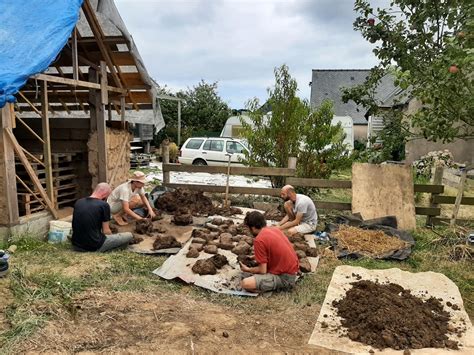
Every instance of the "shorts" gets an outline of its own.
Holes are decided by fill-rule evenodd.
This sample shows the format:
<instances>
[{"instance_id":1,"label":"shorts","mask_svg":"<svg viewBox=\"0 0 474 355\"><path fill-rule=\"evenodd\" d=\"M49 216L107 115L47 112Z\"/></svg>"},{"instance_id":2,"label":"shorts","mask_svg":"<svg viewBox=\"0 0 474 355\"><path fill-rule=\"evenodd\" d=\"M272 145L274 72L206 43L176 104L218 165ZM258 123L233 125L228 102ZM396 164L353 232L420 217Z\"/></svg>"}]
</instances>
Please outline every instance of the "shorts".
<instances>
[{"instance_id":1,"label":"shorts","mask_svg":"<svg viewBox=\"0 0 474 355\"><path fill-rule=\"evenodd\" d=\"M294 227L298 233L303 234L309 234L313 233L316 229L317 228L317 224L314 224L302 223Z\"/></svg>"},{"instance_id":2,"label":"shorts","mask_svg":"<svg viewBox=\"0 0 474 355\"><path fill-rule=\"evenodd\" d=\"M266 274L258 274L254 275L256 282L256 287L258 291L265 292L283 290L285 291L290 290L294 287L296 280L296 275L285 274L277 275L268 273Z\"/></svg>"}]
</instances>

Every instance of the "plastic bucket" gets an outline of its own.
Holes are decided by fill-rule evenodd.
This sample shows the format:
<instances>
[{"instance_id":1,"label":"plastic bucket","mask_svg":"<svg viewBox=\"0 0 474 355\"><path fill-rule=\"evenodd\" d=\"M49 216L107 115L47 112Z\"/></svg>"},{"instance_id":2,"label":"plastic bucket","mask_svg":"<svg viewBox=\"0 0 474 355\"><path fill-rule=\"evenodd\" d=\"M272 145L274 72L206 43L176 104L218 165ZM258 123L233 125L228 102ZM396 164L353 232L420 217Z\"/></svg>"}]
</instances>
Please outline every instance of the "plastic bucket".
<instances>
[{"instance_id":1,"label":"plastic bucket","mask_svg":"<svg viewBox=\"0 0 474 355\"><path fill-rule=\"evenodd\" d=\"M51 243L60 243L65 242L70 234L72 229L72 225L70 222L60 221L50 221L50 227L48 235L48 242Z\"/></svg>"}]
</instances>

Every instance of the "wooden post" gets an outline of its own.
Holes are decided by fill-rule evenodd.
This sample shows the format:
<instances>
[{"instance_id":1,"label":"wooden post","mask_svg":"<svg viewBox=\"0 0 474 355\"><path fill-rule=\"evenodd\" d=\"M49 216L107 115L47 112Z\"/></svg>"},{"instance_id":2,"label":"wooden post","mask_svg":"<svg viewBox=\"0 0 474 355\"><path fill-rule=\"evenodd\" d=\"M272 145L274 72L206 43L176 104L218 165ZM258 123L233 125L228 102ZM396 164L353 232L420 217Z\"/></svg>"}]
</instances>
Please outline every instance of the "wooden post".
<instances>
[{"instance_id":1,"label":"wooden post","mask_svg":"<svg viewBox=\"0 0 474 355\"><path fill-rule=\"evenodd\" d=\"M178 119L177 136L177 143L179 149L181 142L181 100L179 100L178 103Z\"/></svg>"},{"instance_id":2,"label":"wooden post","mask_svg":"<svg viewBox=\"0 0 474 355\"><path fill-rule=\"evenodd\" d=\"M12 129L12 122L10 116L11 111L10 108L11 104L7 103L6 106L0 109L0 120L2 127L0 134L0 173L3 178L2 180L2 188L3 190L2 199L5 205L5 209L0 217L1 224L13 225L18 223L19 219L18 203L16 179L15 168L15 161L14 150L7 140L5 129Z\"/></svg>"},{"instance_id":3,"label":"wooden post","mask_svg":"<svg viewBox=\"0 0 474 355\"><path fill-rule=\"evenodd\" d=\"M169 140L165 139L162 143L162 161L163 165L165 164L169 164ZM167 171L163 168L163 185L165 186L170 183L170 173L171 172Z\"/></svg>"},{"instance_id":4,"label":"wooden post","mask_svg":"<svg viewBox=\"0 0 474 355\"><path fill-rule=\"evenodd\" d=\"M46 191L49 198L56 208L57 204L55 200L53 184L52 166L51 153L50 132L49 123L49 114L48 109L49 105L48 98L48 92L47 81L42 81L41 88L42 117L42 132L44 144L43 145L43 150L45 170L46 178Z\"/></svg>"},{"instance_id":5,"label":"wooden post","mask_svg":"<svg viewBox=\"0 0 474 355\"><path fill-rule=\"evenodd\" d=\"M95 132L97 129L97 116L96 109L97 101L96 103L97 94L97 90L95 89L89 89L89 94L90 116L90 128L91 132ZM97 83L98 81L98 75L97 70L93 69L95 68L90 67L89 69L88 78L91 83Z\"/></svg>"},{"instance_id":6,"label":"wooden post","mask_svg":"<svg viewBox=\"0 0 474 355\"><path fill-rule=\"evenodd\" d=\"M229 192L229 185L230 173L231 159L232 155L230 153L229 156L227 170L227 176L226 183L225 196L225 200L224 207L227 208L229 207L229 202L228 198Z\"/></svg>"},{"instance_id":7,"label":"wooden post","mask_svg":"<svg viewBox=\"0 0 474 355\"><path fill-rule=\"evenodd\" d=\"M296 157L289 157L288 160L288 168L291 169L296 169L297 159ZM285 184L287 184L287 181L289 177L285 177ZM297 174L292 175L294 176Z\"/></svg>"},{"instance_id":8,"label":"wooden post","mask_svg":"<svg viewBox=\"0 0 474 355\"><path fill-rule=\"evenodd\" d=\"M121 114L121 118L122 128L125 128L125 111L126 107L125 96L122 95L120 99L121 111L120 109Z\"/></svg>"},{"instance_id":9,"label":"wooden post","mask_svg":"<svg viewBox=\"0 0 474 355\"><path fill-rule=\"evenodd\" d=\"M98 178L99 182L108 182L108 177L107 150L106 131L105 107L108 103L107 80L107 73L106 66L105 62L101 61L100 67L101 71L100 82L101 86L100 95L96 95L96 100L97 104L96 109L97 136L98 142L97 149L98 147Z\"/></svg>"},{"instance_id":10,"label":"wooden post","mask_svg":"<svg viewBox=\"0 0 474 355\"><path fill-rule=\"evenodd\" d=\"M458 191L450 223L450 226L454 226L456 224L456 220L460 207L464 191L464 187L467 177L468 167L466 166L461 175L460 181L458 187Z\"/></svg>"},{"instance_id":11,"label":"wooden post","mask_svg":"<svg viewBox=\"0 0 474 355\"><path fill-rule=\"evenodd\" d=\"M75 80L79 80L79 70L78 57L77 36L77 27L75 27L72 33L72 59L73 75L73 79Z\"/></svg>"},{"instance_id":12,"label":"wooden post","mask_svg":"<svg viewBox=\"0 0 474 355\"><path fill-rule=\"evenodd\" d=\"M444 168L441 166L436 166L433 179L433 184L436 185L441 185L442 183L443 174ZM437 195L439 195L439 193L431 193L430 200L430 207L438 207L438 204L434 202L436 194ZM428 215L426 219L426 225L432 225L433 219L432 221L433 216Z\"/></svg>"}]
</instances>

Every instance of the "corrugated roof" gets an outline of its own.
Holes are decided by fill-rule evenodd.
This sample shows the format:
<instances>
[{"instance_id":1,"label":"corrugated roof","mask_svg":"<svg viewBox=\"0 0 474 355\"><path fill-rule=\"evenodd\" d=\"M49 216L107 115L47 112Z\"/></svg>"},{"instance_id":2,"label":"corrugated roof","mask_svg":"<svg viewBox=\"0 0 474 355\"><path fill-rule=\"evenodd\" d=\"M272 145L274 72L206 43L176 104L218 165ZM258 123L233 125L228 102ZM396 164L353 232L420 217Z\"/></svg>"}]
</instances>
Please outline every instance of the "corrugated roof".
<instances>
[{"instance_id":1,"label":"corrugated roof","mask_svg":"<svg viewBox=\"0 0 474 355\"><path fill-rule=\"evenodd\" d=\"M352 117L354 124L367 124L366 116L367 109L360 105L356 105L352 100L343 104L341 89L348 88L363 84L370 73L370 69L314 69L312 72L311 97L310 101L312 106L317 107L326 99L331 100L334 105L334 114L337 116L348 116ZM398 89L394 86L393 76L387 75L382 78L376 91L376 100L382 103Z\"/></svg>"}]
</instances>

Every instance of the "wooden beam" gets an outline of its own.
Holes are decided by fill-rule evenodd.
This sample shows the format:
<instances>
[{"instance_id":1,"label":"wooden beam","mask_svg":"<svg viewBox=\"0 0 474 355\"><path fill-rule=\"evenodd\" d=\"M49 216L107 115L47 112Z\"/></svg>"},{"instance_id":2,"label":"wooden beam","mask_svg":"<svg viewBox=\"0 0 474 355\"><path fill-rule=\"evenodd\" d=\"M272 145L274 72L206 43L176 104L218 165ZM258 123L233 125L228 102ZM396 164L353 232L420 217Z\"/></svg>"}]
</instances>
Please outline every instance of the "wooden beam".
<instances>
[{"instance_id":1,"label":"wooden beam","mask_svg":"<svg viewBox=\"0 0 474 355\"><path fill-rule=\"evenodd\" d=\"M439 216L441 213L441 208L437 207L415 207L415 211L417 215L434 216Z\"/></svg>"},{"instance_id":2,"label":"wooden beam","mask_svg":"<svg viewBox=\"0 0 474 355\"><path fill-rule=\"evenodd\" d=\"M319 179L297 178L287 178L287 184L295 186L311 187L324 188L330 188L351 189L352 187L352 182L349 180L337 180Z\"/></svg>"},{"instance_id":3,"label":"wooden beam","mask_svg":"<svg viewBox=\"0 0 474 355\"><path fill-rule=\"evenodd\" d=\"M296 173L294 169L284 168L251 167L241 167L231 166L230 175L243 175L266 176L292 176ZM191 172L214 173L227 174L227 167L223 166L201 166L189 165L173 164L169 164L163 163L163 171Z\"/></svg>"},{"instance_id":4,"label":"wooden beam","mask_svg":"<svg viewBox=\"0 0 474 355\"><path fill-rule=\"evenodd\" d=\"M44 163L46 171L46 191L50 200L54 204L54 197L53 180L52 169L51 146L50 137L49 118L48 109L49 105L48 98L48 92L47 81L42 81L41 90L42 112L42 125L43 145L43 149Z\"/></svg>"},{"instance_id":5,"label":"wooden beam","mask_svg":"<svg viewBox=\"0 0 474 355\"><path fill-rule=\"evenodd\" d=\"M74 29L72 33L72 59L73 77L74 81L79 79L79 70L78 57L77 36L77 27L74 27Z\"/></svg>"},{"instance_id":6,"label":"wooden beam","mask_svg":"<svg viewBox=\"0 0 474 355\"><path fill-rule=\"evenodd\" d=\"M105 60L111 72L112 77L116 85L120 88L123 88L122 83L116 71L116 69L107 47L104 41L105 36L100 26L100 24L91 5L89 0L84 0L82 7L86 18L93 33L103 57Z\"/></svg>"},{"instance_id":7,"label":"wooden beam","mask_svg":"<svg viewBox=\"0 0 474 355\"><path fill-rule=\"evenodd\" d=\"M24 153L27 155L33 160L37 163L44 167L45 167L45 164L40 160L28 151L22 147Z\"/></svg>"},{"instance_id":8,"label":"wooden beam","mask_svg":"<svg viewBox=\"0 0 474 355\"><path fill-rule=\"evenodd\" d=\"M43 144L45 143L43 139L32 129L20 118L18 114L17 113L16 117L19 122L35 137Z\"/></svg>"},{"instance_id":9,"label":"wooden beam","mask_svg":"<svg viewBox=\"0 0 474 355\"><path fill-rule=\"evenodd\" d=\"M4 131L17 155L22 163L30 178L36 188L39 192L45 203L55 219L58 219L58 214L52 202L49 198L46 192L42 186L34 170L31 166L27 158L13 133L10 128L4 128Z\"/></svg>"},{"instance_id":10,"label":"wooden beam","mask_svg":"<svg viewBox=\"0 0 474 355\"><path fill-rule=\"evenodd\" d=\"M61 84L70 85L76 87L82 87L96 89L101 89L101 85L97 83L93 83L80 80L76 80L52 75L41 74L37 74L29 78L39 80L45 80L49 82L57 83ZM121 94L126 94L128 90L117 87L106 86L107 91L117 92Z\"/></svg>"},{"instance_id":11,"label":"wooden beam","mask_svg":"<svg viewBox=\"0 0 474 355\"><path fill-rule=\"evenodd\" d=\"M106 135L106 113L105 106L108 101L107 92L105 89L106 84L103 84L107 77L104 73L106 72L106 67L104 62L101 62L101 74L100 78L102 90L95 92L96 98L95 97L96 107L96 119L98 159L98 176L99 182L107 182L108 180L107 146Z\"/></svg>"},{"instance_id":12,"label":"wooden beam","mask_svg":"<svg viewBox=\"0 0 474 355\"><path fill-rule=\"evenodd\" d=\"M444 185L440 185L422 184L415 184L414 187L414 192L434 193L436 193L440 194L444 192Z\"/></svg>"},{"instance_id":13,"label":"wooden beam","mask_svg":"<svg viewBox=\"0 0 474 355\"><path fill-rule=\"evenodd\" d=\"M433 197L434 202L437 204L455 204L456 200L456 196L449 196L437 195ZM464 196L461 200L461 205L474 205L474 197L468 197Z\"/></svg>"},{"instance_id":14,"label":"wooden beam","mask_svg":"<svg viewBox=\"0 0 474 355\"><path fill-rule=\"evenodd\" d=\"M0 121L2 128L0 135L0 173L2 177L2 200L5 205L5 209L0 216L1 224L10 225L18 224L19 218L18 203L17 190L15 176L15 157L13 148L8 142L5 130L12 127L10 115L11 114L10 107L11 104L7 103L0 111Z\"/></svg>"},{"instance_id":15,"label":"wooden beam","mask_svg":"<svg viewBox=\"0 0 474 355\"><path fill-rule=\"evenodd\" d=\"M248 194L259 195L276 196L280 196L280 189L274 188L263 188L241 187L235 187L231 186L229 189L229 194ZM225 193L225 186L200 185L188 184L167 183L163 185L171 188L185 188L190 190L206 192Z\"/></svg>"},{"instance_id":16,"label":"wooden beam","mask_svg":"<svg viewBox=\"0 0 474 355\"><path fill-rule=\"evenodd\" d=\"M455 225L457 217L460 207L464 192L464 186L467 178L467 174L468 170L466 167L462 172L461 174L460 181L458 187L458 191L455 202L451 218L450 225L453 226Z\"/></svg>"},{"instance_id":17,"label":"wooden beam","mask_svg":"<svg viewBox=\"0 0 474 355\"><path fill-rule=\"evenodd\" d=\"M18 93L23 100L32 108L35 113L36 113L41 117L42 114L28 98L20 91Z\"/></svg>"},{"instance_id":18,"label":"wooden beam","mask_svg":"<svg viewBox=\"0 0 474 355\"><path fill-rule=\"evenodd\" d=\"M28 192L33 195L34 198L46 209L47 209L47 207L43 201L38 197L38 193L33 192L21 178L17 175L16 176L17 179Z\"/></svg>"}]
</instances>

